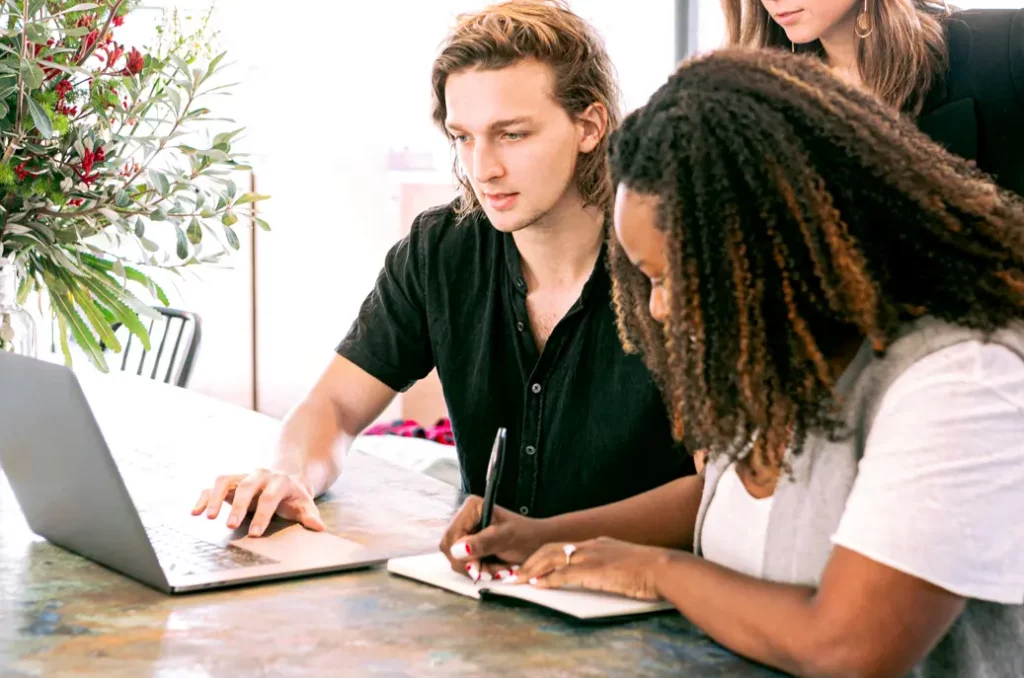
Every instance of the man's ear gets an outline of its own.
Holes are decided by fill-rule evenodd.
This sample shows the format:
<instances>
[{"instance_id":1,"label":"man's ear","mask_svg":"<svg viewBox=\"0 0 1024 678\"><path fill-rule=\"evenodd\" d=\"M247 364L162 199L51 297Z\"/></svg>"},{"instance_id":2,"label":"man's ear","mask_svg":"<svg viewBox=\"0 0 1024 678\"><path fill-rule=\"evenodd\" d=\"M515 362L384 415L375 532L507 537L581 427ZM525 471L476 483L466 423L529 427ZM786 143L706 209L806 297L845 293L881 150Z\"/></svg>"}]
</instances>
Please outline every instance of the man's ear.
<instances>
[{"instance_id":1,"label":"man's ear","mask_svg":"<svg viewBox=\"0 0 1024 678\"><path fill-rule=\"evenodd\" d=\"M608 110L604 104L595 102L576 117L576 124L580 133L578 149L580 153L590 153L597 147L608 131Z\"/></svg>"}]
</instances>

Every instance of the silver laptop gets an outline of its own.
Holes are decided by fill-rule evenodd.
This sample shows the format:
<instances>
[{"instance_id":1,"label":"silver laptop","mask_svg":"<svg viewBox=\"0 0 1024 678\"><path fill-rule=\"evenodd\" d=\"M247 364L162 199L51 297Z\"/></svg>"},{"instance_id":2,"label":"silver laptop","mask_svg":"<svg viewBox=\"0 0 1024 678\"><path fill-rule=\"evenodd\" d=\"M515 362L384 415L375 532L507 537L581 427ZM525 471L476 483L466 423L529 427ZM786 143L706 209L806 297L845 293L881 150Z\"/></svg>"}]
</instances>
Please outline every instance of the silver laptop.
<instances>
[{"instance_id":1,"label":"silver laptop","mask_svg":"<svg viewBox=\"0 0 1024 678\"><path fill-rule=\"evenodd\" d=\"M146 482L144 477L119 468L74 372L63 366L0 351L0 463L30 528L50 542L167 593L215 588L294 576L360 568L383 563L387 557L362 545L328 533L317 533L275 518L261 539L247 538L248 519L234 531L223 525L223 514L217 522L190 516L188 507L144 506L140 512L125 482L122 471L134 481ZM116 455L122 464L132 461L130 455ZM162 478L153 474L147 482L158 484ZM145 487L134 488L141 494Z\"/></svg>"}]
</instances>

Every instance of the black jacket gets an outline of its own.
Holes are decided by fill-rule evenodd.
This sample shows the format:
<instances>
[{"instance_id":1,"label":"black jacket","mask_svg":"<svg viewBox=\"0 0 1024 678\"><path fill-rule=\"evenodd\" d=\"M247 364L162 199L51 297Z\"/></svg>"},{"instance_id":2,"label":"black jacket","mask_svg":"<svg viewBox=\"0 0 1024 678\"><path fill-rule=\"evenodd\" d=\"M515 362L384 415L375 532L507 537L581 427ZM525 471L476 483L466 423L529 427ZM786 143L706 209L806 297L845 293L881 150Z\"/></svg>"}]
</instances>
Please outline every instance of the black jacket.
<instances>
[{"instance_id":1,"label":"black jacket","mask_svg":"<svg viewBox=\"0 0 1024 678\"><path fill-rule=\"evenodd\" d=\"M1018 10L972 10L955 14L947 22L949 68L945 77L936 83L926 96L923 109L917 121L919 128L952 152L975 161L980 169L994 176L1000 185L1024 195L1024 9Z\"/></svg>"}]
</instances>

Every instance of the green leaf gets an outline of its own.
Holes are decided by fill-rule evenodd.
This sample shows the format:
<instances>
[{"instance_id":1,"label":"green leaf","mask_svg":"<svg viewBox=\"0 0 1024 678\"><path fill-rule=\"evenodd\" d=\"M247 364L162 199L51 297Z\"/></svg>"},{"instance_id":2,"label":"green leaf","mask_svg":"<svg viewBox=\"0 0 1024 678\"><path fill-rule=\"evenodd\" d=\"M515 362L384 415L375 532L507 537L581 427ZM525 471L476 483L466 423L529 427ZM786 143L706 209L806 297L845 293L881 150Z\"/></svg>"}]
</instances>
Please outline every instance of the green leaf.
<instances>
[{"instance_id":1,"label":"green leaf","mask_svg":"<svg viewBox=\"0 0 1024 678\"><path fill-rule=\"evenodd\" d=\"M66 295L50 292L51 304L60 316L65 320L70 331L76 342L86 353L87 357L103 372L108 372L109 370L97 340ZM70 354L62 331L62 351L67 362L71 361ZM49 288L54 276L44 273Z\"/></svg>"},{"instance_id":2,"label":"green leaf","mask_svg":"<svg viewBox=\"0 0 1024 678\"><path fill-rule=\"evenodd\" d=\"M145 227L144 223L141 218L137 218L134 227L134 232L137 237L142 238L145 232Z\"/></svg>"},{"instance_id":3,"label":"green leaf","mask_svg":"<svg viewBox=\"0 0 1024 678\"><path fill-rule=\"evenodd\" d=\"M264 220L260 218L256 218L256 223L262 230L267 231L271 230L269 223Z\"/></svg>"},{"instance_id":4,"label":"green leaf","mask_svg":"<svg viewBox=\"0 0 1024 678\"><path fill-rule=\"evenodd\" d=\"M202 237L202 229L199 221L193 217L187 229L186 235L190 243L194 245L200 244Z\"/></svg>"},{"instance_id":5,"label":"green leaf","mask_svg":"<svg viewBox=\"0 0 1024 678\"><path fill-rule=\"evenodd\" d=\"M212 146L216 147L222 144L229 144L238 134L244 130L244 128L239 128L239 129L229 132L220 133L216 135L213 140Z\"/></svg>"},{"instance_id":6,"label":"green leaf","mask_svg":"<svg viewBox=\"0 0 1024 678\"><path fill-rule=\"evenodd\" d=\"M36 127L44 138L50 138L53 134L52 124L46 112L38 102L29 97L27 101L30 114Z\"/></svg>"},{"instance_id":7,"label":"green leaf","mask_svg":"<svg viewBox=\"0 0 1024 678\"><path fill-rule=\"evenodd\" d=\"M163 221L167 220L167 216L165 212L161 209L157 207L148 217L153 221Z\"/></svg>"},{"instance_id":8,"label":"green leaf","mask_svg":"<svg viewBox=\"0 0 1024 678\"><path fill-rule=\"evenodd\" d=\"M236 206L259 201L270 199L270 195L251 193L244 193L234 204Z\"/></svg>"},{"instance_id":9,"label":"green leaf","mask_svg":"<svg viewBox=\"0 0 1024 678\"><path fill-rule=\"evenodd\" d=\"M229 199L234 198L237 192L237 187L233 180L229 180L226 187L227 195Z\"/></svg>"},{"instance_id":10,"label":"green leaf","mask_svg":"<svg viewBox=\"0 0 1024 678\"><path fill-rule=\"evenodd\" d=\"M178 257L181 259L187 259L189 251L188 248L188 241L186 235L180 227L175 227L177 242L176 252Z\"/></svg>"},{"instance_id":11,"label":"green leaf","mask_svg":"<svg viewBox=\"0 0 1024 678\"><path fill-rule=\"evenodd\" d=\"M238 217L230 210L227 210L224 214L221 220L223 224L227 227L233 226L238 221Z\"/></svg>"},{"instance_id":12,"label":"green leaf","mask_svg":"<svg viewBox=\"0 0 1024 678\"><path fill-rule=\"evenodd\" d=\"M112 271L119 277L123 280L127 280L127 275L124 267L120 260L115 260L112 264Z\"/></svg>"},{"instance_id":13,"label":"green leaf","mask_svg":"<svg viewBox=\"0 0 1024 678\"><path fill-rule=\"evenodd\" d=\"M159 251L159 246L154 242L144 237L141 237L140 241L144 249L149 252L155 252Z\"/></svg>"},{"instance_id":14,"label":"green leaf","mask_svg":"<svg viewBox=\"0 0 1024 678\"><path fill-rule=\"evenodd\" d=\"M0 100L0 119L5 118L8 114L10 109L8 105L5 100Z\"/></svg>"},{"instance_id":15,"label":"green leaf","mask_svg":"<svg viewBox=\"0 0 1024 678\"><path fill-rule=\"evenodd\" d=\"M238 237L235 231L229 227L225 225L224 230L228 243L233 249L238 250L240 247L240 242Z\"/></svg>"},{"instance_id":16,"label":"green leaf","mask_svg":"<svg viewBox=\"0 0 1024 678\"><path fill-rule=\"evenodd\" d=\"M161 195L167 195L170 190L170 182L165 173L154 170L150 170L149 172L153 185L160 191Z\"/></svg>"},{"instance_id":17,"label":"green leaf","mask_svg":"<svg viewBox=\"0 0 1024 678\"><path fill-rule=\"evenodd\" d=\"M131 200L127 193L122 190L118 190L115 194L115 205L120 208L127 208L131 204Z\"/></svg>"},{"instance_id":18,"label":"green leaf","mask_svg":"<svg viewBox=\"0 0 1024 678\"><path fill-rule=\"evenodd\" d=\"M41 68L37 64L24 59L21 63L20 70L23 82L28 90L38 89L42 84L44 80L44 74Z\"/></svg>"},{"instance_id":19,"label":"green leaf","mask_svg":"<svg viewBox=\"0 0 1024 678\"><path fill-rule=\"evenodd\" d=\"M157 297L164 306L169 306L169 301L163 289L150 278L137 269L127 266L123 266L127 279L145 286ZM102 271L111 271L115 263L84 253L80 255L84 264L94 269ZM160 318L156 311L150 309L146 311L140 311L140 313L156 319Z\"/></svg>"},{"instance_id":20,"label":"green leaf","mask_svg":"<svg viewBox=\"0 0 1024 678\"><path fill-rule=\"evenodd\" d=\"M49 32L44 25L37 23L30 23L25 28L26 35L29 41L35 44L44 45L49 38Z\"/></svg>"},{"instance_id":21,"label":"green leaf","mask_svg":"<svg viewBox=\"0 0 1024 678\"><path fill-rule=\"evenodd\" d=\"M215 162L223 162L228 160L229 156L223 151L216 149L210 149L208 150L201 150L197 151L197 155L208 158Z\"/></svg>"},{"instance_id":22,"label":"green leaf","mask_svg":"<svg viewBox=\"0 0 1024 678\"><path fill-rule=\"evenodd\" d=\"M97 273L94 277L86 277L81 282L112 312L114 321L119 322L127 329L138 337L145 350L150 350L149 335L138 315L134 312L121 300L119 288L115 285L106 286L102 281L105 277Z\"/></svg>"},{"instance_id":23,"label":"green leaf","mask_svg":"<svg viewBox=\"0 0 1024 678\"><path fill-rule=\"evenodd\" d=\"M89 33L91 29L84 27L75 27L69 28L64 31L64 36L69 37L78 38L83 37Z\"/></svg>"},{"instance_id":24,"label":"green leaf","mask_svg":"<svg viewBox=\"0 0 1024 678\"><path fill-rule=\"evenodd\" d=\"M81 279L71 280L70 290L80 308L98 335L103 344L115 352L121 352L121 346L112 329L111 324L95 305L93 297L81 284Z\"/></svg>"},{"instance_id":25,"label":"green leaf","mask_svg":"<svg viewBox=\"0 0 1024 678\"><path fill-rule=\"evenodd\" d=\"M204 80L209 77L213 74L217 67L227 54L226 52L222 52L222 53L218 55L211 61L203 78Z\"/></svg>"},{"instance_id":26,"label":"green leaf","mask_svg":"<svg viewBox=\"0 0 1024 678\"><path fill-rule=\"evenodd\" d=\"M71 368L72 360L67 339L68 331L68 323L64 316L61 312L57 312L56 315L58 322L58 331L62 353L64 357L66 366Z\"/></svg>"}]
</instances>

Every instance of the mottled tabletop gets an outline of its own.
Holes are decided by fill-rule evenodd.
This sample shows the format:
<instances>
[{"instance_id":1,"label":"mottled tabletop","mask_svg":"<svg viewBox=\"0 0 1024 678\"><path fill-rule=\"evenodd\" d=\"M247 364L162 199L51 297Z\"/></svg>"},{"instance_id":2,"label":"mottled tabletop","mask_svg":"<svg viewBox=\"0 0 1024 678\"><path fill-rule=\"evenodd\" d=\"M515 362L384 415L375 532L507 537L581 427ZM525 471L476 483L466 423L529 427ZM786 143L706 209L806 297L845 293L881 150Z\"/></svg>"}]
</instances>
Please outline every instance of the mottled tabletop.
<instances>
[{"instance_id":1,"label":"mottled tabletop","mask_svg":"<svg viewBox=\"0 0 1024 678\"><path fill-rule=\"evenodd\" d=\"M5 477L0 472L0 678L74 676L111 678L157 676L166 678L252 676L728 676L736 678L779 675L735 656L714 642L679 615L670 612L617 623L581 623L541 608L513 601L478 601L386 574L380 567L193 594L167 595L54 546L30 532ZM276 420L189 392L128 377L83 377L83 386L118 459L133 457L139 462L123 474L136 502L172 504L187 512L199 489L218 473L248 469L266 459L277 427ZM330 531L363 544L404 552L433 550L459 498L454 488L428 477L353 451L338 484L319 502ZM150 441L146 431L176 432L173 436Z\"/></svg>"}]
</instances>

